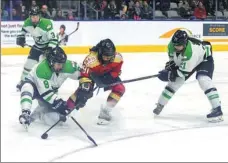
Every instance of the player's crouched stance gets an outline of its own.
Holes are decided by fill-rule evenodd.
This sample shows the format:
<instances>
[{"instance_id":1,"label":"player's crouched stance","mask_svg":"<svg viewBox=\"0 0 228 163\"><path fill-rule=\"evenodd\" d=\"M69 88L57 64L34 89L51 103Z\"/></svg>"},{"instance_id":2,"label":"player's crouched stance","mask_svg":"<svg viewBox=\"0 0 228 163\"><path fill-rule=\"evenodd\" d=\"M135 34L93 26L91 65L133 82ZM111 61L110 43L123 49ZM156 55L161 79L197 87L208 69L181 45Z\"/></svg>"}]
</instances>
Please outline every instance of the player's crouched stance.
<instances>
[{"instance_id":1,"label":"player's crouched stance","mask_svg":"<svg viewBox=\"0 0 228 163\"><path fill-rule=\"evenodd\" d=\"M46 59L41 62L33 67L32 71L28 75L23 83L21 90L21 106L22 112L19 118L20 123L27 126L36 119L42 120L49 125L51 125L57 121L61 118L63 118L62 121L65 121L66 119L65 115L70 111L68 108L67 103L61 98L57 94L58 90L66 79L69 78L77 80L80 74L80 69L76 62L71 61L67 60L67 57L64 51L60 47L56 47L52 52L48 54ZM33 98L38 100L38 107L31 113L32 102Z\"/></svg>"},{"instance_id":2,"label":"player's crouched stance","mask_svg":"<svg viewBox=\"0 0 228 163\"><path fill-rule=\"evenodd\" d=\"M202 41L189 37L185 31L178 30L173 36L171 41L168 46L169 62L167 62L165 70L160 71L158 78L163 81L168 81L168 84L160 96L157 106L154 110L154 114L159 115L162 110L175 93L194 72L196 72L196 79L197 79L201 89L203 90L209 101L212 107L212 112L206 116L210 122L218 122L223 120L222 116L223 114L221 108L221 104L217 90L213 84L212 79L214 68L214 63L212 55L212 48L210 42Z\"/></svg>"},{"instance_id":3,"label":"player's crouched stance","mask_svg":"<svg viewBox=\"0 0 228 163\"><path fill-rule=\"evenodd\" d=\"M91 49L91 53L87 56L83 62L83 70L80 78L79 87L74 94L72 94L68 101L69 105L75 106L76 104L79 108L84 107L88 99L92 97L93 95L94 84L103 84L107 85L115 83L122 80L119 77L123 61L121 54L117 53L115 47L113 43L110 39L104 39L106 40L101 40L98 44ZM114 108L118 102L125 92L125 88L123 84L119 84L109 87L105 87L104 90L112 90L108 97L105 106L101 106L100 113L98 117L98 124L103 125L109 124L112 118L111 113L112 108Z\"/></svg>"}]
</instances>

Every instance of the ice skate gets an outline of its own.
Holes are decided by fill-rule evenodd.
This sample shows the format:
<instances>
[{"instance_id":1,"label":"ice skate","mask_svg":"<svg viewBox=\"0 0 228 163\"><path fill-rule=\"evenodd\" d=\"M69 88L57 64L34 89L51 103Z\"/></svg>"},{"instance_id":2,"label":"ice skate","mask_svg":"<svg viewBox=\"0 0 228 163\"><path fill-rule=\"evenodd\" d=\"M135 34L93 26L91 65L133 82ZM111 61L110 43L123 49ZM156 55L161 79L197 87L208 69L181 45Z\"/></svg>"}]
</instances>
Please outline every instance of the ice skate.
<instances>
[{"instance_id":1,"label":"ice skate","mask_svg":"<svg viewBox=\"0 0 228 163\"><path fill-rule=\"evenodd\" d=\"M106 108L102 106L101 107L100 113L98 117L98 121L97 124L100 125L105 125L109 124L112 118L110 114L111 110L110 108Z\"/></svg>"},{"instance_id":2,"label":"ice skate","mask_svg":"<svg viewBox=\"0 0 228 163\"><path fill-rule=\"evenodd\" d=\"M211 113L207 115L208 120L209 122L213 122L214 123L223 121L223 116L222 118L223 114L223 113L220 106L219 107L212 109Z\"/></svg>"},{"instance_id":3,"label":"ice skate","mask_svg":"<svg viewBox=\"0 0 228 163\"><path fill-rule=\"evenodd\" d=\"M155 115L159 115L162 110L163 110L164 106L158 103L157 106L153 111L153 112Z\"/></svg>"}]
</instances>

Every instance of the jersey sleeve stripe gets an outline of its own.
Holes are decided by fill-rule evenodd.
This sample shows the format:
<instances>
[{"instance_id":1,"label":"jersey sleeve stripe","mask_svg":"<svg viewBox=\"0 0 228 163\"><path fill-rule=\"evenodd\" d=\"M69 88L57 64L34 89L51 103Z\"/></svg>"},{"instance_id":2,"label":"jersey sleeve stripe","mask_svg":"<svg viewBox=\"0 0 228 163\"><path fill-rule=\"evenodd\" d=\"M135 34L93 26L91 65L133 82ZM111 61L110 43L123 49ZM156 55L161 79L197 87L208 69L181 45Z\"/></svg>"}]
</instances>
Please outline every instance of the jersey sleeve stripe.
<instances>
[{"instance_id":1,"label":"jersey sleeve stripe","mask_svg":"<svg viewBox=\"0 0 228 163\"><path fill-rule=\"evenodd\" d=\"M22 31L26 33L27 33L27 32L25 28L22 28Z\"/></svg>"}]
</instances>

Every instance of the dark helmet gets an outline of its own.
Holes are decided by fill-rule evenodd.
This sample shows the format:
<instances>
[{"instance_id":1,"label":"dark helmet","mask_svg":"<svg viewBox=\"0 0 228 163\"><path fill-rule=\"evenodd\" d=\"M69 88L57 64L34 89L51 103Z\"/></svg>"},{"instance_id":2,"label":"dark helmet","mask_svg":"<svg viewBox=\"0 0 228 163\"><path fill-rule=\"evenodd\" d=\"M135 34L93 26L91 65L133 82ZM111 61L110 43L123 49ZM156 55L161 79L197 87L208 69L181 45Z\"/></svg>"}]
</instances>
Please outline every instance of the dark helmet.
<instances>
[{"instance_id":1,"label":"dark helmet","mask_svg":"<svg viewBox=\"0 0 228 163\"><path fill-rule=\"evenodd\" d=\"M53 71L58 72L62 70L58 70L58 71L54 69L53 65L56 63L60 63L65 64L67 59L67 56L62 48L57 46L57 47L53 49L52 53L48 54L47 55L47 60L49 65L52 69Z\"/></svg>"},{"instance_id":2,"label":"dark helmet","mask_svg":"<svg viewBox=\"0 0 228 163\"><path fill-rule=\"evenodd\" d=\"M98 48L98 52L99 60L102 61L103 61L102 58L102 56L112 57L112 59L115 55L116 49L114 43L109 39L104 39L106 40L101 40L101 41L98 46L99 46Z\"/></svg>"},{"instance_id":3,"label":"dark helmet","mask_svg":"<svg viewBox=\"0 0 228 163\"><path fill-rule=\"evenodd\" d=\"M65 32L66 28L65 25L62 24L60 27L61 28L65 29L64 30Z\"/></svg>"},{"instance_id":4,"label":"dark helmet","mask_svg":"<svg viewBox=\"0 0 228 163\"><path fill-rule=\"evenodd\" d=\"M188 41L188 35L186 31L181 30L177 30L174 34L172 38L172 43L174 46L183 45L185 48Z\"/></svg>"},{"instance_id":5,"label":"dark helmet","mask_svg":"<svg viewBox=\"0 0 228 163\"><path fill-rule=\"evenodd\" d=\"M33 7L32 7L29 14L31 16L39 15L40 14L39 7L37 6Z\"/></svg>"}]
</instances>

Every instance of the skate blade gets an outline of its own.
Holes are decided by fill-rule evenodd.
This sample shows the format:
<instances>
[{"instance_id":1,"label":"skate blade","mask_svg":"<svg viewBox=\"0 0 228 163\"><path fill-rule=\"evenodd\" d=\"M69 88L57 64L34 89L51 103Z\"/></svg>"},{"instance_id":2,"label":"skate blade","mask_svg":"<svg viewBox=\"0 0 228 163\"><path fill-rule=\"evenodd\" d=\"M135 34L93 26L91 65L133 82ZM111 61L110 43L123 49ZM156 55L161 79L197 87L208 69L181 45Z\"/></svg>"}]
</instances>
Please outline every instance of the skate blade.
<instances>
[{"instance_id":1,"label":"skate blade","mask_svg":"<svg viewBox=\"0 0 228 163\"><path fill-rule=\"evenodd\" d=\"M110 124L110 121L108 121L104 119L98 119L97 125L106 125Z\"/></svg>"},{"instance_id":2,"label":"skate blade","mask_svg":"<svg viewBox=\"0 0 228 163\"><path fill-rule=\"evenodd\" d=\"M27 124L22 124L26 131L28 132L28 129L29 125Z\"/></svg>"},{"instance_id":3,"label":"skate blade","mask_svg":"<svg viewBox=\"0 0 228 163\"><path fill-rule=\"evenodd\" d=\"M224 121L224 120L222 116L217 116L219 117L208 118L208 121L212 123L216 123Z\"/></svg>"},{"instance_id":4,"label":"skate blade","mask_svg":"<svg viewBox=\"0 0 228 163\"><path fill-rule=\"evenodd\" d=\"M159 115L155 114L153 114L153 118L155 119L161 117Z\"/></svg>"}]
</instances>

